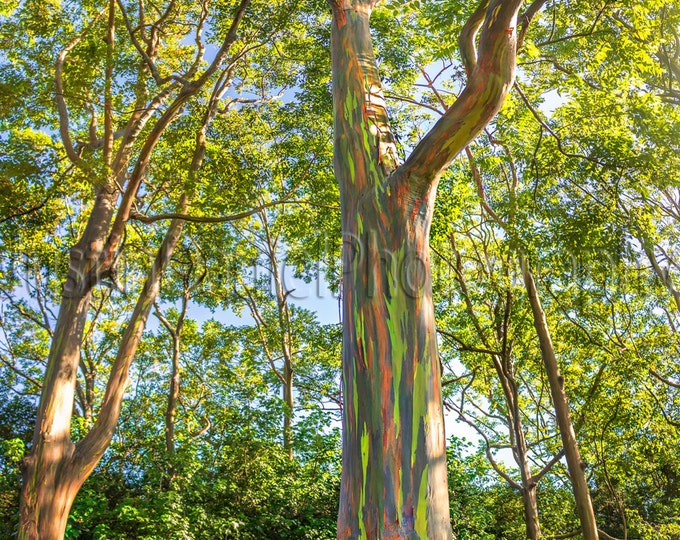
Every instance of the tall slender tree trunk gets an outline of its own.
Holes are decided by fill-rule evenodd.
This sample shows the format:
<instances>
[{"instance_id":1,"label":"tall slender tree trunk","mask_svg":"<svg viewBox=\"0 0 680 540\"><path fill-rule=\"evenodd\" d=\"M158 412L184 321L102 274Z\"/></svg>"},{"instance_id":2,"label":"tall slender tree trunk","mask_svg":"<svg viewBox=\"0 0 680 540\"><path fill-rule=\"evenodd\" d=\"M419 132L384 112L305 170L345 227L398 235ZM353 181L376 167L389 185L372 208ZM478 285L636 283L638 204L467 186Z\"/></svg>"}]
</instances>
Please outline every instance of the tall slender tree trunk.
<instances>
[{"instance_id":1,"label":"tall slender tree trunk","mask_svg":"<svg viewBox=\"0 0 680 540\"><path fill-rule=\"evenodd\" d=\"M283 436L284 447L286 450L289 460L293 460L293 408L294 404L293 385L293 368L290 356L284 358L284 363L282 372L284 381L283 386L283 399L285 407L284 413Z\"/></svg>"},{"instance_id":2,"label":"tall slender tree trunk","mask_svg":"<svg viewBox=\"0 0 680 540\"><path fill-rule=\"evenodd\" d=\"M281 336L281 351L283 359L283 369L281 370L284 407L283 441L289 460L293 460L293 436L294 376L292 336L290 313L287 296L281 276L278 258L276 252L276 243L272 240L265 216L265 227L267 234L269 256L272 267L272 276L274 281L279 325Z\"/></svg>"},{"instance_id":3,"label":"tall slender tree trunk","mask_svg":"<svg viewBox=\"0 0 680 540\"><path fill-rule=\"evenodd\" d=\"M522 483L521 486L521 492L524 509L526 529L526 535L529 540L539 540L541 537L541 529L538 511L537 496L537 483L534 479L528 459L527 445L521 420L518 415L514 420L513 425L516 431L516 437L515 446L516 458L519 464Z\"/></svg>"},{"instance_id":4,"label":"tall slender tree trunk","mask_svg":"<svg viewBox=\"0 0 680 540\"><path fill-rule=\"evenodd\" d=\"M519 489L522 498L525 517L526 533L528 540L540 540L541 532L537 501L537 483L531 469L527 444L520 406L518 402L519 391L513 367L514 363L509 355L510 351L504 351L503 355L493 355L493 361L503 392L506 404L509 435L515 460L520 471L521 484L512 486ZM512 296L508 294L508 302L512 302ZM502 332L506 333L508 328L503 328ZM499 336L502 342L504 336ZM509 304L506 309L510 309Z\"/></svg>"},{"instance_id":5,"label":"tall slender tree trunk","mask_svg":"<svg viewBox=\"0 0 680 540\"><path fill-rule=\"evenodd\" d=\"M165 414L165 434L166 450L170 458L173 458L175 453L175 429L177 405L180 393L180 380L181 376L180 369L181 345L181 328L179 324L172 336L173 346L170 385L168 392L168 397ZM171 482L175 472L172 469L169 473L169 483Z\"/></svg>"},{"instance_id":6,"label":"tall slender tree trunk","mask_svg":"<svg viewBox=\"0 0 680 540\"><path fill-rule=\"evenodd\" d=\"M510 356L511 352L505 349L504 360L494 359L498 373L503 389L508 410L510 437L513 442L513 452L520 471L521 480L520 491L522 497L525 517L526 535L529 540L539 540L541 536L541 531L537 500L537 481L534 477L529 460L528 448L519 400L520 393L514 370L514 363ZM508 303L512 302L512 295L508 293ZM505 308L510 311L510 304ZM503 330L507 334L507 327Z\"/></svg>"},{"instance_id":7,"label":"tall slender tree trunk","mask_svg":"<svg viewBox=\"0 0 680 540\"><path fill-rule=\"evenodd\" d=\"M536 330L539 340L541 354L548 378L552 398L573 489L577 510L581 524L582 533L585 540L598 540L599 536L592 503L585 473L585 463L582 462L572 422L568 400L564 387L564 380L560 372L545 314L543 310L533 276L527 261L520 254L520 262L524 281L532 311Z\"/></svg>"},{"instance_id":8,"label":"tall slender tree trunk","mask_svg":"<svg viewBox=\"0 0 680 540\"><path fill-rule=\"evenodd\" d=\"M183 328L191 292L185 279L185 288L177 321L174 325L161 313L159 306L155 304L157 317L170 335L172 347L171 364L171 370L165 415L165 443L167 455L170 462L167 469L167 477L163 483L165 489L170 488L175 476L174 458L176 453L175 432L177 409L180 395L181 369L180 363L181 357L181 347Z\"/></svg>"},{"instance_id":9,"label":"tall slender tree trunk","mask_svg":"<svg viewBox=\"0 0 680 540\"><path fill-rule=\"evenodd\" d=\"M160 287L160 280L181 233L183 222L176 219L171 225L154 262L122 339L105 394L100 414L90 432L77 444L72 443L70 433L76 372L80 356L80 342L91 296L91 287L83 289L82 279L71 276L66 284L52 344L31 452L22 463L23 481L20 508L19 538L23 540L58 540L63 538L71 505L82 484L89 476L110 443L118 417L130 365L135 354L151 307ZM89 237L89 225L83 238ZM82 266L71 271L84 270ZM93 212L92 216L98 216L99 212ZM106 199L112 203L113 197Z\"/></svg>"}]
</instances>

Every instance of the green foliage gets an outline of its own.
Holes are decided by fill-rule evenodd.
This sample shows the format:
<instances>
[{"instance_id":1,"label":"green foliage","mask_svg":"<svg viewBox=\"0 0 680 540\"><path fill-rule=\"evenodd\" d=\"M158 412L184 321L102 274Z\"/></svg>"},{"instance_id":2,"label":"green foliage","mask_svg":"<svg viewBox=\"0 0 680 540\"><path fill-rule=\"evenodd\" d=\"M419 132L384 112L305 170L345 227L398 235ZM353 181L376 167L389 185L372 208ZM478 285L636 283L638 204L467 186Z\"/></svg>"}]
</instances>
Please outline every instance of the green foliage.
<instances>
[{"instance_id":1,"label":"green foliage","mask_svg":"<svg viewBox=\"0 0 680 540\"><path fill-rule=\"evenodd\" d=\"M469 149L479 172L478 184L464 155L441 178L431 237L435 295L446 402L480 434L476 444L454 435L448 455L452 526L459 540L524 539L521 494L499 474L520 481L507 400L488 352L507 348L534 475L561 449L518 258L520 251L534 271L569 398L600 528L617 537L668 540L680 537L680 476L676 455L680 402L678 390L680 128L679 5L668 1L597 3L579 1L548 2L530 24L520 51L517 85L498 116ZM324 1L254 3L244 20L231 86L207 130L204 166L193 176L189 168L216 74L171 123L155 146L134 210L148 216L174 212L181 192L192 196L188 214L199 218L226 216L263 205L269 206L233 222L187 224L135 361L119 427L102 463L80 492L70 516L67 537L89 539L141 538L334 539L339 487L339 325L323 323L290 294L276 295L274 267L310 285L323 278L334 292L341 290L339 190L332 172L332 113L328 8ZM38 394L69 263L68 252L81 235L105 170L102 153L106 16L97 18L101 2L7 1L0 8L0 504L0 537L11 538L16 529L21 460L31 440ZM383 1L372 16L372 32L398 149L405 156L466 83L455 38L477 3L448 0ZM130 219L121 253L119 289L110 277L95 291L84 336L72 436L78 441L94 422L126 320L168 223ZM154 79L133 44L118 4L113 55L112 111L115 130L161 91L175 97L180 87ZM159 2L146 12L167 10L154 59L161 78L186 71L196 58L195 35L201 2ZM544 534L566 534L578 526L568 476L559 460L540 480L536 494ZM55 102L54 65L60 51L81 34L64 65L64 95L69 111L69 132L82 163L75 167L66 159ZM167 449L165 434L173 343L159 316L182 325L174 451ZM197 64L205 68L225 34L237 3L223 0L211 4L205 29L206 54ZM283 342L291 345L295 403L289 408L281 394ZM123 2L129 22L139 37L143 27L137 2ZM282 423L292 415L293 461L282 446ZM148 136L160 112L141 131Z\"/></svg>"},{"instance_id":2,"label":"green foliage","mask_svg":"<svg viewBox=\"0 0 680 540\"><path fill-rule=\"evenodd\" d=\"M153 470L134 484L105 468L94 475L86 484L77 499L70 517L67 537L89 539L223 538L249 540L265 537L275 539L329 539L334 537L337 506L338 474L328 470L322 462L311 462L306 464L290 463L281 449L263 442L241 439L228 442L218 450L206 451L194 456L184 455L185 469L192 468L192 473L177 478L175 487L161 491L153 482Z\"/></svg>"}]
</instances>

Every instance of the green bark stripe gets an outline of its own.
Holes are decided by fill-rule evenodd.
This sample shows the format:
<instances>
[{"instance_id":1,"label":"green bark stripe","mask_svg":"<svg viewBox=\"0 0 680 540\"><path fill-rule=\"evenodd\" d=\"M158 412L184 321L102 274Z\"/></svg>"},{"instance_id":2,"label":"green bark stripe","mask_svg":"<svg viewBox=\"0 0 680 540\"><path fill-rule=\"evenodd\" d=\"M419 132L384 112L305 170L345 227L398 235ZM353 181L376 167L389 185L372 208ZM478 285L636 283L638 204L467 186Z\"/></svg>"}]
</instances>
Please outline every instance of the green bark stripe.
<instances>
[{"instance_id":1,"label":"green bark stripe","mask_svg":"<svg viewBox=\"0 0 680 540\"><path fill-rule=\"evenodd\" d=\"M399 301L399 297L395 295L390 298L384 293L384 299L388 314L386 321L390 338L390 343L392 351L393 384L394 400L393 409L395 428L395 435L398 439L401 430L400 413L399 389L401 382L402 366L407 350L407 346L401 326L401 319L397 314L403 313L405 308L403 301Z\"/></svg>"},{"instance_id":2,"label":"green bark stripe","mask_svg":"<svg viewBox=\"0 0 680 540\"><path fill-rule=\"evenodd\" d=\"M364 423L361 439L361 446L362 476L362 486L360 499L359 518L359 523L361 531L360 539L364 539L368 540L363 517L363 511L366 499L367 481L367 471L369 447L369 436L366 424Z\"/></svg>"},{"instance_id":3,"label":"green bark stripe","mask_svg":"<svg viewBox=\"0 0 680 540\"><path fill-rule=\"evenodd\" d=\"M427 424L427 395L426 391L429 368L421 362L417 361L415 367L413 390L412 436L411 447L411 467L415 465L417 454L421 418Z\"/></svg>"},{"instance_id":4,"label":"green bark stripe","mask_svg":"<svg viewBox=\"0 0 680 540\"><path fill-rule=\"evenodd\" d=\"M427 525L427 516L428 502L427 498L428 482L428 465L425 465L421 477L419 489L418 499L415 511L415 530L421 540L427 540L428 536Z\"/></svg>"}]
</instances>

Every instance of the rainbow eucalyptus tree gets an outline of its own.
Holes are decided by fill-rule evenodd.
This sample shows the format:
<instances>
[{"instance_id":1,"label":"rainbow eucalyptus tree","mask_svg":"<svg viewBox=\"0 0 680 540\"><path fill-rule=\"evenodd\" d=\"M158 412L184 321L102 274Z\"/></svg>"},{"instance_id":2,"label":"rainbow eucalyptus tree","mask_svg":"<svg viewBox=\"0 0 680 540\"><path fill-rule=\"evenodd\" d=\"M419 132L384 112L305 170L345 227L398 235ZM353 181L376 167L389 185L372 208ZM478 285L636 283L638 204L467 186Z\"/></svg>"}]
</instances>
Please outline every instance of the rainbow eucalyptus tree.
<instances>
[{"instance_id":1,"label":"rainbow eucalyptus tree","mask_svg":"<svg viewBox=\"0 0 680 540\"><path fill-rule=\"evenodd\" d=\"M194 181L203 161L206 130L218 108L219 100L233 80L236 63L243 53L237 50L241 23L251 0L242 0L235 6L221 45L210 64L201 69L205 47L201 37L208 15L208 1L203 2L199 21L193 30L197 45L181 73L162 78L158 71L159 55L177 44L160 40L159 33L181 13L172 0L146 35L144 23L134 29L124 3L110 0L107 7L84 24L85 28L58 54L54 69L55 98L60 134L66 156L94 187L95 196L80 238L70 250L70 266L65 281L44 375L31 450L22 462L23 482L20 503L18 539L57 540L64 537L70 508L80 488L96 467L113 438L128 380L128 374L163 276L182 232L185 212L189 209L189 182ZM106 278L116 283L117 264L124 246L127 223L134 215L141 187L146 181L155 148L173 121L211 85L213 90L188 173L188 180L164 239L160 245L119 343L116 356L110 370L98 414L86 434L75 443L72 439L72 421L78 372L81 367L81 351L94 291ZM85 59L78 56L83 43L98 33L104 33L106 49L103 89L103 138L98 137L96 105L82 106L91 111L88 143L79 141L77 103L81 105L85 98L72 99L64 72L69 54L73 65L82 68ZM138 54L134 91L122 113L117 108L114 92L118 51L125 51L125 41L114 39L121 17ZM159 93L151 97L147 86L155 86ZM144 6L139 4L138 17L144 21ZM85 152L101 149L99 156Z\"/></svg>"},{"instance_id":2,"label":"rainbow eucalyptus tree","mask_svg":"<svg viewBox=\"0 0 680 540\"><path fill-rule=\"evenodd\" d=\"M390 128L371 38L369 21L377 0L331 0L332 16L331 45L332 55L335 145L334 166L341 193L343 248L343 466L338 525L338 539L451 539L440 374L432 296L428 240L438 180L449 164L497 113L514 81L518 15L522 0L483 0L462 29L459 42L468 82L459 97L401 165ZM533 14L545 1L532 4L523 16L522 33Z\"/></svg>"}]
</instances>

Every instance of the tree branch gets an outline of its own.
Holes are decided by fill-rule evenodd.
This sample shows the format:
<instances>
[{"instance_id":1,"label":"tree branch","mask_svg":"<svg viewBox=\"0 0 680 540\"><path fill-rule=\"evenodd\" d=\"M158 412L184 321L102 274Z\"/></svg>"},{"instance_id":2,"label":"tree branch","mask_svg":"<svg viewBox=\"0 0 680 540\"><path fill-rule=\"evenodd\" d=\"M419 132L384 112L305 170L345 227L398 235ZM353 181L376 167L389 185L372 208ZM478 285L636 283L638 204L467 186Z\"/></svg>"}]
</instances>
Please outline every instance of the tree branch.
<instances>
[{"instance_id":1,"label":"tree branch","mask_svg":"<svg viewBox=\"0 0 680 540\"><path fill-rule=\"evenodd\" d=\"M133 203L145 174L152 152L166 128L174 119L186 101L199 90L222 63L232 45L236 42L238 29L251 0L242 0L220 49L209 66L196 81L186 84L172 103L153 127L145 143L129 180L113 224L104 250L100 267L97 271L101 274L105 273L111 265L123 235L126 223L130 217Z\"/></svg>"},{"instance_id":2,"label":"tree branch","mask_svg":"<svg viewBox=\"0 0 680 540\"><path fill-rule=\"evenodd\" d=\"M552 459L546 464L544 466L538 474L531 476L535 483L538 483L542 477L546 474L553 468L555 464L561 460L565 453L564 447L558 453L554 455Z\"/></svg>"},{"instance_id":3,"label":"tree branch","mask_svg":"<svg viewBox=\"0 0 680 540\"><path fill-rule=\"evenodd\" d=\"M663 383L674 388L676 388L680 389L680 384L674 382L667 379L661 375L656 371L650 368L649 372L651 375Z\"/></svg>"},{"instance_id":4,"label":"tree branch","mask_svg":"<svg viewBox=\"0 0 680 540\"><path fill-rule=\"evenodd\" d=\"M73 146L70 134L69 117L68 110L64 96L63 77L63 69L66 57L82 40L93 25L106 13L107 9L105 8L98 13L92 21L79 36L72 40L59 54L55 63L54 79L56 88L55 97L59 119L59 132L67 155L69 159L74 165L81 165L81 158L76 152Z\"/></svg>"},{"instance_id":5,"label":"tree branch","mask_svg":"<svg viewBox=\"0 0 680 540\"><path fill-rule=\"evenodd\" d=\"M548 0L535 0L525 11L522 15L520 29L518 36L517 45L518 50L522 47L526 33L530 23L535 16L542 8L546 4Z\"/></svg>"},{"instance_id":6,"label":"tree branch","mask_svg":"<svg viewBox=\"0 0 680 540\"><path fill-rule=\"evenodd\" d=\"M472 40L479 25L479 7L464 29L463 48L464 61L470 68L467 85L456 101L423 138L406 161L394 174L397 183L407 183L414 198L424 197L432 186L436 184L441 173L467 144L473 140L499 110L514 81L516 61L516 25L518 12L523 0L492 0L487 8L479 40L478 59L474 61Z\"/></svg>"},{"instance_id":7,"label":"tree branch","mask_svg":"<svg viewBox=\"0 0 680 540\"><path fill-rule=\"evenodd\" d=\"M499 351L494 351L489 349L470 346L466 344L453 333L438 329L437 332L442 335L449 338L455 342L459 345L459 350L483 354L493 355L500 355Z\"/></svg>"},{"instance_id":8,"label":"tree branch","mask_svg":"<svg viewBox=\"0 0 680 540\"><path fill-rule=\"evenodd\" d=\"M110 169L112 157L114 137L113 122L113 99L112 95L113 75L113 60L115 36L115 0L109 0L108 15L108 27L105 41L107 45L106 56L105 78L104 101L104 120L105 124L104 143L104 162L106 167ZM94 114L92 118L96 118ZM106 173L110 173L109 169Z\"/></svg>"},{"instance_id":9,"label":"tree branch","mask_svg":"<svg viewBox=\"0 0 680 540\"><path fill-rule=\"evenodd\" d=\"M75 466L86 472L91 471L104 453L112 438L120 413L121 404L129 376L128 372L144 330L153 303L159 292L161 280L182 232L183 220L173 220L152 265L134 310L127 325L111 370L100 412L94 425L90 431L76 446L76 452L79 458L75 462ZM186 205L185 196L179 205Z\"/></svg>"},{"instance_id":10,"label":"tree branch","mask_svg":"<svg viewBox=\"0 0 680 540\"><path fill-rule=\"evenodd\" d=\"M152 223L157 221L173 219L180 219L191 222L200 223L222 223L236 221L248 217L268 208L284 204L301 204L329 209L335 210L339 210L339 207L330 205L323 205L304 200L292 200L285 197L278 200L262 204L247 211L230 215L213 217L207 216L193 216L188 214L168 213L149 216L136 212L132 212L129 219L136 220L145 223Z\"/></svg>"},{"instance_id":11,"label":"tree branch","mask_svg":"<svg viewBox=\"0 0 680 540\"><path fill-rule=\"evenodd\" d=\"M481 0L478 6L462 28L458 39L458 43L462 60L468 75L472 74L477 65L477 51L475 41L479 29L485 21L487 8L489 4L489 0Z\"/></svg>"},{"instance_id":12,"label":"tree branch","mask_svg":"<svg viewBox=\"0 0 680 540\"><path fill-rule=\"evenodd\" d=\"M485 442L485 452L488 460L495 472L500 476L512 487L517 490L522 491L522 486L514 480L506 473L502 470L491 453L491 446L487 436L474 422L472 422L464 416L461 410L456 410L459 414L459 419L474 429L482 437ZM454 405L452 408L457 409Z\"/></svg>"}]
</instances>

